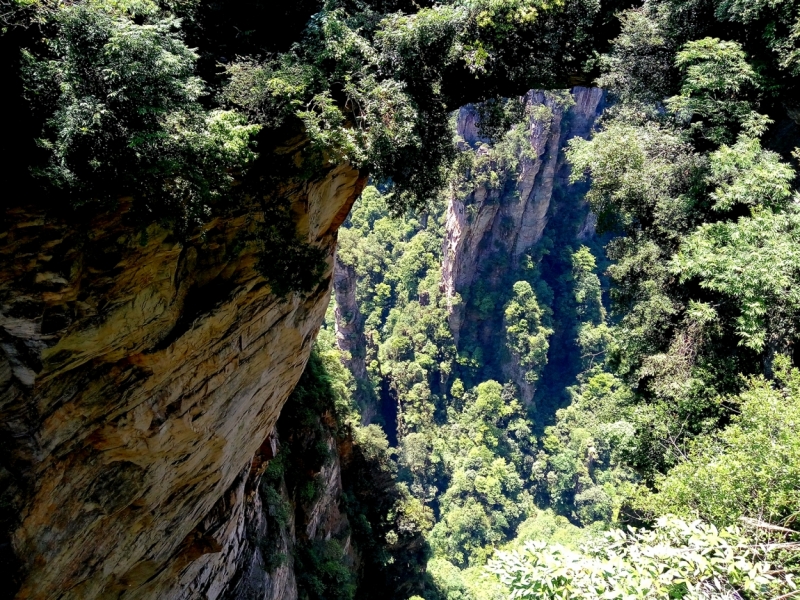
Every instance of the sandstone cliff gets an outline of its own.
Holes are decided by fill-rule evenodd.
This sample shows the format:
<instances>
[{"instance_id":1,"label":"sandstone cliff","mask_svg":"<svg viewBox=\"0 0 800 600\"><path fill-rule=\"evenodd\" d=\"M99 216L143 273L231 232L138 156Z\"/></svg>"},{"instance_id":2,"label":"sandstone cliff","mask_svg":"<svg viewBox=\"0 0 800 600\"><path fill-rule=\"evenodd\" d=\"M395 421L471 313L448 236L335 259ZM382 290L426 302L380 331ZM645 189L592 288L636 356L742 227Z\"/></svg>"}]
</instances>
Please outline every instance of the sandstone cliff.
<instances>
[{"instance_id":1,"label":"sandstone cliff","mask_svg":"<svg viewBox=\"0 0 800 600\"><path fill-rule=\"evenodd\" d=\"M333 537L342 538L341 550L336 558L344 563L351 571L355 571L357 557L350 541L350 525L347 515L340 510L342 491L342 468L336 437L325 427L318 437L301 427L294 430L287 442L296 453L305 441L320 442L327 447L330 459L313 476L319 493L309 502L301 502L295 489L289 489L283 476L264 481L264 471L280 446L276 432L269 438L257 453L248 469L239 476L236 486L224 496L203 523L207 528L236 532L219 536L224 542L218 555L209 555L206 561L195 561L183 574L179 583L185 598L222 598L226 600L295 600L298 596L297 568L294 556L303 544L328 541Z\"/></svg>"},{"instance_id":2,"label":"sandstone cliff","mask_svg":"<svg viewBox=\"0 0 800 600\"><path fill-rule=\"evenodd\" d=\"M604 93L601 89L576 87L571 91L575 104L565 109L562 104L543 92L531 91L526 98L527 104L547 106L551 117L550 121L531 117L528 126L529 141L537 158L523 161L518 177L509 185L496 189L480 187L466 197L453 196L449 200L446 217L446 237L443 243L442 289L449 298L461 297L465 302L453 302L450 314L450 327L457 344L471 343L486 348L497 348L496 356L501 356L502 337L498 315L502 317L501 307L494 307L494 318L487 318L469 304L470 292L478 283L486 290L496 291L505 284L508 276L519 270L526 255L533 254L551 219L569 220L574 230L570 235L574 239L584 239L594 234L594 219L583 199L584 186L568 184L569 168L562 150L574 136L587 137L604 106ZM477 127L477 113L472 106L461 108L458 117L457 130L464 143L476 148L482 140ZM535 387L511 361L504 361L493 376L515 381L526 404L532 402Z\"/></svg>"},{"instance_id":3,"label":"sandstone cliff","mask_svg":"<svg viewBox=\"0 0 800 600\"><path fill-rule=\"evenodd\" d=\"M16 598L160 598L291 598L291 569L277 569L259 582L240 574L248 550L247 534L259 526L258 476L274 449L268 439L284 403L304 369L316 333L328 305L336 231L365 182L353 169L340 165L314 181L296 186L290 197L300 234L329 253L324 281L311 294L277 298L256 271L256 245L242 241L260 216L246 208L213 221L183 243L156 223L134 235L126 222L127 202L81 226L18 202L6 209L0 233L0 441L4 449L0 478L5 531L0 546L16 574ZM259 593L247 594L242 580Z\"/></svg>"}]
</instances>

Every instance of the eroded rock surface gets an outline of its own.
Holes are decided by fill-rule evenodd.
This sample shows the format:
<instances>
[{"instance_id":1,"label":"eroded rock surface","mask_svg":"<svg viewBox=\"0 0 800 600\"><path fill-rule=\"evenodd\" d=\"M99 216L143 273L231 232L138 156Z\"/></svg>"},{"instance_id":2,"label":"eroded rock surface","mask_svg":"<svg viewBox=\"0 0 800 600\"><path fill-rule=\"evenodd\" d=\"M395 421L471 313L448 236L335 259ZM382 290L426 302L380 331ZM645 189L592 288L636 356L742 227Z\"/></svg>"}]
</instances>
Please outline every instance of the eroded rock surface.
<instances>
[{"instance_id":1,"label":"eroded rock surface","mask_svg":"<svg viewBox=\"0 0 800 600\"><path fill-rule=\"evenodd\" d=\"M580 240L594 235L594 219L583 199L584 189L569 184L569 169L563 151L568 141L576 136L587 137L604 106L604 93L601 89L576 87L572 91L575 104L566 109L550 95L535 90L526 95L528 104L546 106L553 117L548 121L532 116L528 126L528 136L536 158L522 161L520 173L512 185L496 188L479 187L466 197L453 196L449 200L446 216L446 235L443 245L442 277L441 288L451 300L450 327L457 344L471 326L473 336L484 349L496 346L503 336L498 334L498 323L471 312L465 299L478 282L488 290L497 290L508 273L519 270L521 263L540 242L554 210L566 208L567 202L555 203L553 199L556 194L580 198L575 208L580 212L579 226L573 234ZM476 110L468 105L458 113L458 133L465 143L481 151L479 145L488 141L479 136ZM525 379L525 374L509 360L502 367L504 377L515 382L525 403L531 403L536 387Z\"/></svg>"},{"instance_id":2,"label":"eroded rock surface","mask_svg":"<svg viewBox=\"0 0 800 600\"><path fill-rule=\"evenodd\" d=\"M7 209L0 233L0 435L4 461L0 474L5 504L11 507L10 540L20 599L170 598L218 598L235 582L248 527L257 527L258 499L252 487L265 451L263 446L304 367L329 300L336 231L365 182L353 169L341 165L314 182L299 186L290 197L300 233L329 253L324 281L310 294L277 298L255 268L257 247L246 239L259 215L244 208L230 217L215 219L183 244L158 224L134 233L126 221L126 201L113 214L101 214L81 227L20 204ZM291 570L277 569L272 576L269 598L292 598Z\"/></svg>"}]
</instances>

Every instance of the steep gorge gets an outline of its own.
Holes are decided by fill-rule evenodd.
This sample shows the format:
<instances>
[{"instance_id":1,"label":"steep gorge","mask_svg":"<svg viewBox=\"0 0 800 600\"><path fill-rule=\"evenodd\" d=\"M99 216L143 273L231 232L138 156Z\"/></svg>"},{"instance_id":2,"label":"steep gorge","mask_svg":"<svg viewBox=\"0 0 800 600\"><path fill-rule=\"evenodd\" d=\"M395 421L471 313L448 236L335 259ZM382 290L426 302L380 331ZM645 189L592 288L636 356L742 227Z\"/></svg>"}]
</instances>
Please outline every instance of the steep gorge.
<instances>
[{"instance_id":1,"label":"steep gorge","mask_svg":"<svg viewBox=\"0 0 800 600\"><path fill-rule=\"evenodd\" d=\"M462 195L457 188L446 193L441 215L435 213L405 225L441 241L439 288L446 304L449 332L460 355L479 365L475 380L491 378L515 383L525 404L533 406L537 386L526 379L523 371L505 351L503 310L516 280L534 277L545 283L546 294L571 294L571 290L559 289L559 279L569 267L563 253L567 248L583 244L598 245L595 234L595 218L584 199L586 184L569 182L570 169L563 152L571 138L587 138L605 107L605 93L602 89L576 87L567 99L534 90L523 99L532 112L524 123L525 143L530 143L531 154L522 159L517 176L501 173L507 179L499 185L491 180ZM370 246L354 251L348 245L346 260L337 259L335 270L336 327L338 344L355 379L363 384L367 379L365 354L377 359L379 341L389 335L388 331L377 332L375 322L367 324L359 301L376 294L373 250ZM473 152L479 157L488 155L492 144L480 134L478 108L468 105L457 113L456 133L463 150ZM559 322L556 314L549 358L557 363L556 371L568 371L565 347L574 346L574 322ZM541 297L546 306L563 304L563 298ZM365 401L366 413L370 418L381 410ZM398 275L391 273L380 285L393 284ZM429 302L425 292L417 300L422 306ZM370 306L388 302L372 298ZM360 259L362 277L356 271ZM459 377L470 375L463 368Z\"/></svg>"},{"instance_id":2,"label":"steep gorge","mask_svg":"<svg viewBox=\"0 0 800 600\"><path fill-rule=\"evenodd\" d=\"M368 378L373 390L367 413L383 426L395 449L400 483L432 514L424 530L433 555L427 567L436 589L430 598L446 597L462 577L473 579L492 551L533 527L539 510L547 508L549 473L541 471L543 429L553 423L585 369L577 332L584 326L596 326L603 320L602 284L596 272L598 258L603 268L602 240L596 234L583 183L571 183L565 151L570 139L588 137L605 106L604 90L576 88L569 92L531 92L511 105L515 121L500 137L484 138L478 123L486 107L466 106L455 117L459 156L446 189L425 213L412 211L392 219L387 206L388 193L368 186L342 229L340 250L335 267L335 309L328 313L342 360L353 380ZM397 441L391 436L396 418Z\"/></svg>"},{"instance_id":3,"label":"steep gorge","mask_svg":"<svg viewBox=\"0 0 800 600\"><path fill-rule=\"evenodd\" d=\"M2 433L9 460L2 466L11 545L21 598L296 598L298 587L294 558L299 544L351 535L347 515L340 511L342 496L340 447L334 436L325 438L333 459L315 476L321 493L311 502L301 503L283 483L278 492L292 508L287 521L276 527L262 491L264 473L280 448L275 426L282 406L304 369L333 287L337 298L336 325L339 346L356 381L362 421L369 424L380 411L368 381L364 319L356 300L356 272L334 257L335 234L365 182L353 169L338 167L292 191L291 206L300 235L327 252L328 269L320 286L310 294L276 298L256 271L257 247L247 236L261 216L253 205L214 221L185 241L156 224L133 234L128 225L125 198L114 213L100 214L84 228L32 207L15 206L6 212L3 230L2 319L3 372ZM447 296L468 295L476 280L500 286L520 267L521 258L541 241L553 213L568 211L572 237L591 235L591 218L579 192L569 189L562 148L570 136L586 136L603 104L602 91L577 88L575 106L564 110L536 92L528 98L553 110L550 124L531 122L531 144L539 158L524 165L521 177L505 191L477 190L468 198L451 198L447 208L441 285ZM497 346L496 320L481 320L467 300L450 314L451 333L457 341L480 335L480 343ZM472 109L459 112L459 134L469 145L479 141ZM352 566L358 561L347 541L342 549Z\"/></svg>"},{"instance_id":4,"label":"steep gorge","mask_svg":"<svg viewBox=\"0 0 800 600\"><path fill-rule=\"evenodd\" d=\"M0 568L7 576L2 598L133 598L341 600L491 600L542 595L602 598L612 595L786 598L794 596L800 471L800 359L800 280L796 100L800 79L800 2L576 0L302 0L294 3L95 0L67 2L14 1L0 16L7 121L1 169L9 186L0 214ZM596 128L605 93L566 86L590 83L607 88L616 105ZM587 183L572 184L570 168Z\"/></svg>"}]
</instances>

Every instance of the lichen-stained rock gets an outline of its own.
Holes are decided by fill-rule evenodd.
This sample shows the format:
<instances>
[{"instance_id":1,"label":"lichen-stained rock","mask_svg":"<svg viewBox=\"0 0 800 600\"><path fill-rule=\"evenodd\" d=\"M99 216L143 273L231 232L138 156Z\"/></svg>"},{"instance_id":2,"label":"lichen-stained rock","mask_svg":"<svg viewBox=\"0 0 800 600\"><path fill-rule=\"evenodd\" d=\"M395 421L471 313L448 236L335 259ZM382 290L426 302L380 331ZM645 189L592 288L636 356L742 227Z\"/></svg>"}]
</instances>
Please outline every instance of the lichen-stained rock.
<instances>
[{"instance_id":1,"label":"lichen-stained rock","mask_svg":"<svg viewBox=\"0 0 800 600\"><path fill-rule=\"evenodd\" d=\"M257 247L246 239L259 215L245 207L225 218L216 218L183 243L156 223L137 231L127 223L127 200L121 200L118 209L81 225L20 205L7 207L0 227L0 426L2 499L14 517L5 517L7 550L12 547L18 586L17 599L171 598L216 597L233 575L223 552L243 531L247 474L254 456L272 429L283 404L301 374L328 304L336 231L365 182L355 170L341 165L315 181L294 188L291 198L301 234L330 252L324 282L309 294L277 298L256 271ZM193 595L191 573L204 580L202 595Z\"/></svg>"}]
</instances>

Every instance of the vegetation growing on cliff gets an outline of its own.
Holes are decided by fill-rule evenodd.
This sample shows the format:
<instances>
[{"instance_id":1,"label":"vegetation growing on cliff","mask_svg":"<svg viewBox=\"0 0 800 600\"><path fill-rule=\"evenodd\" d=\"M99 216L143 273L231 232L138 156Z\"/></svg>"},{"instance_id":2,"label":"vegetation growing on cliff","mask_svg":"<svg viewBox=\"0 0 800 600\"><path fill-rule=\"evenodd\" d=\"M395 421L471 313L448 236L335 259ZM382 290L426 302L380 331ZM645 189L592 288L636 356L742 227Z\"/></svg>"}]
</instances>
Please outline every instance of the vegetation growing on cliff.
<instances>
[{"instance_id":1,"label":"vegetation growing on cliff","mask_svg":"<svg viewBox=\"0 0 800 600\"><path fill-rule=\"evenodd\" d=\"M797 5L654 1L620 14L622 32L599 62L613 102L591 140L573 140L568 152L575 182L589 176L588 199L608 240L610 314L603 302L597 248L573 248L566 260L552 261L561 249L544 244L530 254L532 270L513 281L478 281L465 300L477 315L502 315L505 322L493 340L540 379L554 376L549 332L556 323L572 322L572 336L582 362L566 403L551 423L539 423L548 404L521 411L518 389L486 378L497 351L462 334L447 362L427 360L445 347L414 327L420 320L412 298L397 296L391 281L401 255L368 276L383 306L367 325L368 339L385 340L384 323L407 323L404 335L373 366L373 377L408 382L393 387L406 429L400 432L398 461L413 493L436 509L437 522L428 536L434 555L428 567L443 598L500 597L511 592L518 598L591 597L604 593L642 597L769 597L794 594L797 458L793 449L797 320L794 291L798 284L794 245L797 196L795 107ZM497 141L522 115L512 100L488 105L478 111L494 141L477 155L459 155L452 191L466 197L476 185L491 189L515 172L513 164L491 163L487 157L503 148ZM684 566L715 553L738 564L721 575L700 565L691 575L668 569L671 556L680 556ZM629 524L646 527L641 533L598 535L601 530ZM519 554L498 554L491 569L500 580L477 569L502 547ZM439 278L435 253L425 271ZM362 260L357 248L346 248L353 263ZM571 550L537 544L556 539ZM495 176L482 165L499 165ZM654 543L668 554L652 553Z\"/></svg>"},{"instance_id":2,"label":"vegetation growing on cliff","mask_svg":"<svg viewBox=\"0 0 800 600\"><path fill-rule=\"evenodd\" d=\"M793 597L800 462L797 443L799 288L797 159L800 4L794 0L651 0L638 4L581 0L367 1L302 2L274 16L257 0L242 7L175 2L93 0L73 3L17 3L4 19L22 49L16 71L32 110L23 135L38 139L38 150L23 153L44 185L69 197L71 208L109 206L121 194L133 195L136 218L165 220L182 232L248 202L263 216L251 241L263 245L262 270L277 293L312 290L320 281L322 255L298 234L286 200L288 192L345 161L373 179L341 236L341 260L358 274L357 298L364 314L369 377L383 410L394 450L375 424L363 428L350 401L353 385L327 332L284 418L304 432L281 431L293 470L270 474L262 491L278 520L286 512L274 485L285 484L296 506L313 504L321 491L316 477L333 453L327 439L354 444L344 497L353 537L369 558L358 589L352 571L340 568L343 541L305 540L298 551L299 584L305 597L368 597L377 589L451 599L589 597ZM445 205L439 191L464 195L477 188L501 190L531 157L525 134L528 120L553 116L512 97L532 87L558 88L585 74L597 74L614 101L591 140L574 139L567 153L575 181L589 180L587 198L608 241L604 254L553 234L512 262L498 253L493 277L478 281L461 298L447 297L440 286ZM471 145L451 137L450 112L468 101L480 101L483 142ZM459 300L477 317L457 342L448 321ZM522 403L524 384L537 385L536 402ZM604 307L601 271L609 277L610 305ZM424 533L433 556L426 581ZM645 528L624 534L616 527L630 523ZM496 326L492 345L478 332ZM558 347L554 332L570 338Z\"/></svg>"},{"instance_id":3,"label":"vegetation growing on cliff","mask_svg":"<svg viewBox=\"0 0 800 600\"><path fill-rule=\"evenodd\" d=\"M422 532L430 527L431 512L409 494L407 488L397 480L397 472L385 434L375 425L362 427L352 397L354 387L352 378L341 365L329 331L324 331L301 379L283 410L277 426L280 448L277 457L270 462L262 479L260 489L268 518L268 536L260 545L267 567L273 569L288 562L288 557L274 555L279 536L290 537L289 519L293 521L296 538L291 563L297 581L299 598L306 600L366 600L381 595L392 599L405 600L415 592L424 592L426 584L424 564L427 556ZM319 510L342 514L342 520L319 522L313 535L306 533L309 519L321 519Z\"/></svg>"},{"instance_id":4,"label":"vegetation growing on cliff","mask_svg":"<svg viewBox=\"0 0 800 600\"><path fill-rule=\"evenodd\" d=\"M538 417L532 407L523 407L512 384L477 378L487 371L472 351L468 360L456 355L452 334L447 326L448 305L439 288L443 213L431 211L424 222L413 212L397 220L390 217L385 197L376 189L368 187L342 231L339 261L354 268L356 295L364 317L367 362L383 415L397 407L398 463L401 476L414 496L432 506L438 521L427 537L444 576L448 564L464 568L484 565L494 547L507 543L525 520L537 516L536 497L557 496L553 481L531 476L543 464L534 431ZM515 283L513 273L505 281L509 289L495 291L499 323L508 333L496 343L510 362L527 360L534 373L540 373L547 357L547 341L552 332L540 323L551 314L548 303L540 310L534 288L548 301L552 301L552 293L537 271L524 266L518 275L530 278ZM581 318L583 336L595 339L586 329L594 327L602 331L605 313L594 259L587 247L579 247L568 257L569 272L559 276L569 278L570 309ZM588 493L584 505L596 506ZM377 419L390 429L394 422ZM518 346L524 350L515 358L514 350ZM531 353L542 348L537 357L531 358ZM577 325L568 330L576 334Z\"/></svg>"},{"instance_id":5,"label":"vegetation growing on cliff","mask_svg":"<svg viewBox=\"0 0 800 600\"><path fill-rule=\"evenodd\" d=\"M266 255L260 266L278 293L312 290L320 278L300 275L318 272L321 257L303 247L309 243L288 227L270 227L274 216L281 216L288 189L345 162L393 189L392 211L425 205L442 188L455 153L448 127L449 112L469 99L490 97L504 90L522 91L534 85L551 86L583 73L596 35L603 32L615 3L575 0L548 3L537 0L424 2L390 1L310 0L279 8L261 0L210 5L193 1L95 0L72 3L13 1L2 17L13 78L28 104L23 126L10 144L24 151L8 170L31 168L43 187L42 199L69 196L72 207L108 205L121 196L132 195L138 220L160 219L185 234L212 217L254 202L264 211L266 224L255 238ZM292 246L303 260L277 262L275 248Z\"/></svg>"}]
</instances>

